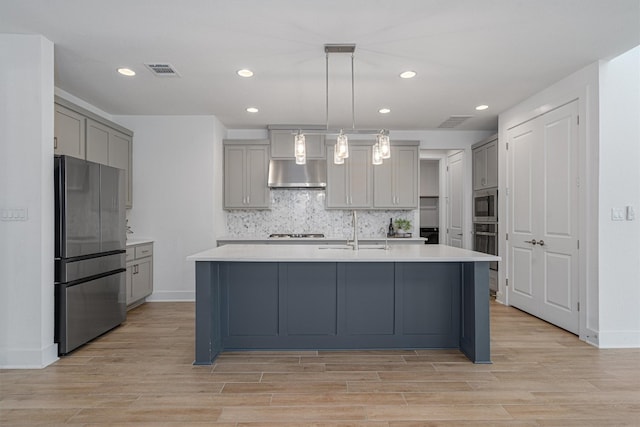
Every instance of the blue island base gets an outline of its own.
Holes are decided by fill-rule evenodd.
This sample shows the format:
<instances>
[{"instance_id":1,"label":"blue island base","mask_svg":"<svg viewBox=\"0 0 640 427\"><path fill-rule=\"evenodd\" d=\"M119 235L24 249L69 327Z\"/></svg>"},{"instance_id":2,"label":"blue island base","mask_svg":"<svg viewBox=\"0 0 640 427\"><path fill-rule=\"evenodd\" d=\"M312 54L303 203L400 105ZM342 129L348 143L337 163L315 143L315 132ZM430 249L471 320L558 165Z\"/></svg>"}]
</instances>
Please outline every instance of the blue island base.
<instances>
[{"instance_id":1,"label":"blue island base","mask_svg":"<svg viewBox=\"0 0 640 427\"><path fill-rule=\"evenodd\" d=\"M357 349L429 349L458 348L474 363L490 363L488 262L238 262L196 261L196 365L210 365L221 352L241 350L291 350L312 349L316 350Z\"/></svg>"}]
</instances>

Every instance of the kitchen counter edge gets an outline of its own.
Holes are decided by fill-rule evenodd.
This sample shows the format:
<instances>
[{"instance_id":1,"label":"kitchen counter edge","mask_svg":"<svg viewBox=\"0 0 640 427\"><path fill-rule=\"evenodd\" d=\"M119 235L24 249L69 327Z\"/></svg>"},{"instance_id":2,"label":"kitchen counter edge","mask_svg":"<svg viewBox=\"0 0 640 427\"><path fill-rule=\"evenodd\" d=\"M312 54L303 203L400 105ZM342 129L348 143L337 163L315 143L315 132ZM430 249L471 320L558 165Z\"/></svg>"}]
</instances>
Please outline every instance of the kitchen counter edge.
<instances>
[{"instance_id":1,"label":"kitchen counter edge","mask_svg":"<svg viewBox=\"0 0 640 427\"><path fill-rule=\"evenodd\" d=\"M326 244L313 245L307 244L272 245L254 244L236 244L216 247L188 256L186 260L193 261L259 262L480 262L501 261L500 257L464 249L443 245L392 245L387 250L371 245L363 247L357 251L340 247L328 248Z\"/></svg>"}]
</instances>

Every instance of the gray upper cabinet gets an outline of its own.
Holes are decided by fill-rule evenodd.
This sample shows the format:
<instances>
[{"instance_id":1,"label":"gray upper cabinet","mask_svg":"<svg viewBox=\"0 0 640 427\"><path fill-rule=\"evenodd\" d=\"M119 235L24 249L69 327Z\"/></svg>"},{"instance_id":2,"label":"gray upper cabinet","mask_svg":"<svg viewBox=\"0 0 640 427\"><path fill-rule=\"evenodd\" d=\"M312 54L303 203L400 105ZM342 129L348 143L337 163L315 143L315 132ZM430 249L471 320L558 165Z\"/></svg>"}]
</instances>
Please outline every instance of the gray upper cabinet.
<instances>
[{"instance_id":1,"label":"gray upper cabinet","mask_svg":"<svg viewBox=\"0 0 640 427\"><path fill-rule=\"evenodd\" d=\"M492 141L474 148L473 151L473 186L474 190L479 190L498 186L498 148L497 139L493 139Z\"/></svg>"},{"instance_id":2,"label":"gray upper cabinet","mask_svg":"<svg viewBox=\"0 0 640 427\"><path fill-rule=\"evenodd\" d=\"M224 209L267 209L270 205L269 189L267 184L269 155L269 141L236 141L226 140L224 144Z\"/></svg>"},{"instance_id":3,"label":"gray upper cabinet","mask_svg":"<svg viewBox=\"0 0 640 427\"><path fill-rule=\"evenodd\" d=\"M416 209L418 206L419 194L418 190L419 168L419 158L418 147L414 145L400 145L391 147L391 158L384 160L382 165L377 165L373 166L374 185L374 208L405 209Z\"/></svg>"},{"instance_id":4,"label":"gray upper cabinet","mask_svg":"<svg viewBox=\"0 0 640 427\"><path fill-rule=\"evenodd\" d=\"M126 207L131 209L133 202L132 167L132 151L133 133L117 124L105 119L62 98L55 97L54 154L67 155L119 168L125 170L126 190Z\"/></svg>"},{"instance_id":5,"label":"gray upper cabinet","mask_svg":"<svg viewBox=\"0 0 640 427\"><path fill-rule=\"evenodd\" d=\"M125 134L103 124L91 119L86 119L86 159L95 162L119 168L125 170L125 181L127 185L126 208L132 208L132 182L131 178L132 162L132 138Z\"/></svg>"},{"instance_id":6,"label":"gray upper cabinet","mask_svg":"<svg viewBox=\"0 0 640 427\"><path fill-rule=\"evenodd\" d=\"M63 106L55 104L54 135L54 153L60 155L67 155L83 159L85 158L85 117L82 115Z\"/></svg>"},{"instance_id":7,"label":"gray upper cabinet","mask_svg":"<svg viewBox=\"0 0 640 427\"><path fill-rule=\"evenodd\" d=\"M363 145L358 145L351 143L349 147L349 156L342 165L334 164L333 159L334 145L327 145L327 162L328 172L327 177L326 204L327 208L340 208L344 209L369 208L373 205L373 181L372 148L371 144Z\"/></svg>"},{"instance_id":8,"label":"gray upper cabinet","mask_svg":"<svg viewBox=\"0 0 640 427\"><path fill-rule=\"evenodd\" d=\"M271 152L271 158L276 159L295 159L294 150L294 131L290 130L270 130ZM324 135L313 135L305 134L305 143L306 157L309 159L325 159L325 139Z\"/></svg>"}]
</instances>

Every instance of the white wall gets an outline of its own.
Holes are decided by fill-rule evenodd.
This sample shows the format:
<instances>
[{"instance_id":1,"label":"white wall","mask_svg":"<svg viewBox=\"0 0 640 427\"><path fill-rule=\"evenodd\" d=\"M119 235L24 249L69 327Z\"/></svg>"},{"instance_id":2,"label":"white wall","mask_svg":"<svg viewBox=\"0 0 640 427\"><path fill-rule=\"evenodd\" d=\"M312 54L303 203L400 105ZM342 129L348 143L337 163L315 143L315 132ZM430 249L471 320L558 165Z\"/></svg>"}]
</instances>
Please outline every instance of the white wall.
<instances>
[{"instance_id":1,"label":"white wall","mask_svg":"<svg viewBox=\"0 0 640 427\"><path fill-rule=\"evenodd\" d=\"M46 366L57 359L57 347L54 343L54 217L53 170L53 64L53 44L40 36L28 35L0 35L0 140L0 209L26 208L29 218L25 221L0 221L0 368L38 368Z\"/></svg>"},{"instance_id":2,"label":"white wall","mask_svg":"<svg viewBox=\"0 0 640 427\"><path fill-rule=\"evenodd\" d=\"M187 256L215 246L216 237L224 228L224 215L222 211L222 140L227 132L214 116L113 116L114 121L134 132L133 151L133 207L128 215L129 224L134 232L129 238L149 238L154 240L154 291L148 301L195 300L195 271L193 262L186 262Z\"/></svg>"},{"instance_id":3,"label":"white wall","mask_svg":"<svg viewBox=\"0 0 640 427\"><path fill-rule=\"evenodd\" d=\"M640 218L630 221L612 221L611 209L631 206L640 213L640 46L632 50L610 61L602 63L600 69L600 92L599 219L599 286L600 318L599 347L640 347Z\"/></svg>"}]
</instances>

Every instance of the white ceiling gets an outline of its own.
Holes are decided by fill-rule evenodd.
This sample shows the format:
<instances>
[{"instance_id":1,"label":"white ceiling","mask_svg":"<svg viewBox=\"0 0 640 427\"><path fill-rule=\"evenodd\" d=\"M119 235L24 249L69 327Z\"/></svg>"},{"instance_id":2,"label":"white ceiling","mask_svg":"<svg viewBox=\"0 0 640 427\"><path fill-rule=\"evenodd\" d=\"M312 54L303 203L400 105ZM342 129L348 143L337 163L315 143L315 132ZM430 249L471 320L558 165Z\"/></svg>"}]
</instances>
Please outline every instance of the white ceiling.
<instances>
[{"instance_id":1,"label":"white ceiling","mask_svg":"<svg viewBox=\"0 0 640 427\"><path fill-rule=\"evenodd\" d=\"M170 0L1 0L0 5L0 33L39 33L55 43L55 85L113 115L215 115L229 128L259 128L269 124L325 124L325 43L355 43L355 119L357 128L433 129L452 115L473 115L456 129L496 130L498 114L529 96L598 59L610 58L640 44L640 0ZM351 127L350 55L333 53L330 57L330 127ZM182 76L178 78L157 78L143 66L147 62L169 62ZM138 72L134 78L121 77L114 70L125 65ZM255 71L255 76L245 80L234 73L243 67ZM419 74L412 80L399 79L399 72L410 69ZM258 114L249 114L244 109L251 105L261 109ZM382 117L377 111L382 107L391 108L391 113ZM480 103L491 107L482 113L473 108Z\"/></svg>"}]
</instances>

